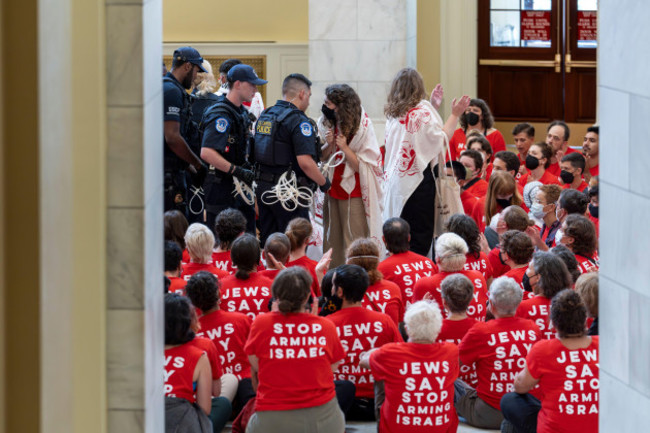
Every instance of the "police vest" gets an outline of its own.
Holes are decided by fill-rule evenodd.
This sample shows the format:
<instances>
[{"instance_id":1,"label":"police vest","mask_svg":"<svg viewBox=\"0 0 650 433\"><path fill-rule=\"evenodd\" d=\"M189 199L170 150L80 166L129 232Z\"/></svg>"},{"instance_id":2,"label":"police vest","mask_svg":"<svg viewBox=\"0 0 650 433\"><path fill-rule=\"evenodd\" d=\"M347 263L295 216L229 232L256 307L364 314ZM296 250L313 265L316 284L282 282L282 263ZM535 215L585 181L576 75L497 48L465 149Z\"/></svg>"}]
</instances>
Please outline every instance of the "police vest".
<instances>
[{"instance_id":1,"label":"police vest","mask_svg":"<svg viewBox=\"0 0 650 433\"><path fill-rule=\"evenodd\" d=\"M215 122L218 117L227 117L232 120L233 124L228 133L227 141L232 152L230 152L226 155L222 155L230 162L236 165L241 165L248 161L248 158L251 153L252 139L250 132L251 122L246 109L243 113L238 111L222 99L205 111L199 128L202 138L206 126Z\"/></svg>"},{"instance_id":2,"label":"police vest","mask_svg":"<svg viewBox=\"0 0 650 433\"><path fill-rule=\"evenodd\" d=\"M201 145L199 129L197 123L193 121L192 105L193 97L189 95L179 82L169 77L165 76L163 82L172 84L180 90L183 98L183 106L179 114L180 120L179 132L190 148L197 156L200 152ZM187 167L187 163L177 156L165 145L164 160L165 169L178 170L183 169Z\"/></svg>"},{"instance_id":3,"label":"police vest","mask_svg":"<svg viewBox=\"0 0 650 433\"><path fill-rule=\"evenodd\" d=\"M292 152L291 143L279 140L277 134L282 122L286 120L290 115L301 113L300 110L294 107L284 107L275 105L262 112L256 124L255 133L255 161L260 164L273 167L277 166L284 167L291 165L291 158ZM288 134L286 138L291 138Z\"/></svg>"}]
</instances>

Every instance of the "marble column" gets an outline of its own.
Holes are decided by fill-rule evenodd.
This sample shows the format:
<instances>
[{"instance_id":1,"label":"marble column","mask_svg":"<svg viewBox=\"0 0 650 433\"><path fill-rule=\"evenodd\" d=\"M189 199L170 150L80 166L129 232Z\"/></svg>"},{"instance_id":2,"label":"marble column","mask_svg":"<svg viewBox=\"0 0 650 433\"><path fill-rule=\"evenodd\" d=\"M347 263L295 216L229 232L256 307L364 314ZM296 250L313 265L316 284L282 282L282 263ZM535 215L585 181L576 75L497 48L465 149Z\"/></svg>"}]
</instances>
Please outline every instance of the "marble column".
<instances>
[{"instance_id":1,"label":"marble column","mask_svg":"<svg viewBox=\"0 0 650 433\"><path fill-rule=\"evenodd\" d=\"M383 111L391 81L398 70L406 66L415 66L415 0L333 0L326 2L315 0L309 0L309 62L310 78L314 83L312 90L313 95L309 115L315 118L319 116L325 89L328 85L336 83L347 83L357 91L364 107L374 123L379 141L383 144L383 126L385 122Z\"/></svg>"},{"instance_id":2,"label":"marble column","mask_svg":"<svg viewBox=\"0 0 650 433\"><path fill-rule=\"evenodd\" d=\"M650 57L638 53L647 52L645 41L650 37L650 28L646 25L649 15L647 5L629 0L619 1L599 1L598 26L598 116L600 123L600 232L599 252L600 256L600 300L599 304L600 330L600 432L619 431L623 432L648 431L646 414L650 412L650 371L647 366L650 355L650 329L648 325L648 310L650 306L650 269L647 265L647 247L650 237L645 227L650 210L650 193L647 187L647 171L650 164L650 148L647 144L647 122L650 117L650 82L647 78L647 72L650 67Z\"/></svg>"}]
</instances>

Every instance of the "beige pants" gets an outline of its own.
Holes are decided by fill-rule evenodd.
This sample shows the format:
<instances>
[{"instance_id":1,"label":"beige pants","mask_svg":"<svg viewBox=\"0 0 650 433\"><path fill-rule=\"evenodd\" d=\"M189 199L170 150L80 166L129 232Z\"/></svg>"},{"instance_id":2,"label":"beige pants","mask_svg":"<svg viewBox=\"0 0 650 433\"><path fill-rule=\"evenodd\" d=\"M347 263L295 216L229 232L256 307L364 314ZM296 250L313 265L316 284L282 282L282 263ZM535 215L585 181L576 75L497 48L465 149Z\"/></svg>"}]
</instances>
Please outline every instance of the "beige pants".
<instances>
[{"instance_id":1,"label":"beige pants","mask_svg":"<svg viewBox=\"0 0 650 433\"><path fill-rule=\"evenodd\" d=\"M338 405L337 399L334 398L328 402L320 406L301 409L281 411L263 411L254 413L251 417L246 428L246 433L344 433L345 427L345 422L343 414Z\"/></svg>"},{"instance_id":2,"label":"beige pants","mask_svg":"<svg viewBox=\"0 0 650 433\"><path fill-rule=\"evenodd\" d=\"M345 258L346 250L353 241L359 238L369 237L369 231L362 198L352 198L348 200L338 200L326 195L323 210L324 243L323 248L323 253L333 248L332 260L330 266L330 270L345 263Z\"/></svg>"}]
</instances>

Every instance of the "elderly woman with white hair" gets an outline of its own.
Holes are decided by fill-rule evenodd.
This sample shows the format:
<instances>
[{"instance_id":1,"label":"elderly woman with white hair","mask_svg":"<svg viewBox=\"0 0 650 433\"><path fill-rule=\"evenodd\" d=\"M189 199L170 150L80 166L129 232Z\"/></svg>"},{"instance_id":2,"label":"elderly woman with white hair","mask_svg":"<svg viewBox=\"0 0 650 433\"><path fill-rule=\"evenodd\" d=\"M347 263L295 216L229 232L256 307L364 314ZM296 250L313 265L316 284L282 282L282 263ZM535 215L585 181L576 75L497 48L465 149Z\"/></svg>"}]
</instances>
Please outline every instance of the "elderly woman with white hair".
<instances>
[{"instance_id":1,"label":"elderly woman with white hair","mask_svg":"<svg viewBox=\"0 0 650 433\"><path fill-rule=\"evenodd\" d=\"M460 362L465 365L476 363L478 382L476 389L459 380L455 386L455 403L458 414L466 419L467 423L480 428L499 429L503 419L500 404L501 397L506 393L514 390L512 378L525 364L526 355L534 343L541 340L541 335L538 327L533 321L515 316L516 311L522 299L522 289L514 279L507 277L500 277L494 280L490 288L488 309L496 319L478 323L469 330L459 345Z\"/></svg>"},{"instance_id":2,"label":"elderly woman with white hair","mask_svg":"<svg viewBox=\"0 0 650 433\"><path fill-rule=\"evenodd\" d=\"M229 273L214 266L212 259L212 253L215 240L213 233L204 224L198 223L193 223L188 228L185 234L185 244L190 257L190 262L183 265L182 270L182 277L188 282L191 276L200 271L206 271L211 273L220 279L227 277Z\"/></svg>"},{"instance_id":3,"label":"elderly woman with white hair","mask_svg":"<svg viewBox=\"0 0 650 433\"><path fill-rule=\"evenodd\" d=\"M439 267L439 272L431 276L419 279L414 286L414 300L424 299L428 295L436 301L441 309L443 308L441 290L442 281L449 275L460 274L468 277L474 286L474 294L467 311L468 317L482 321L486 318L487 283L482 273L477 270L464 270L468 248L465 240L455 233L445 233L436 240L435 249L436 261Z\"/></svg>"},{"instance_id":4,"label":"elderly woman with white hair","mask_svg":"<svg viewBox=\"0 0 650 433\"><path fill-rule=\"evenodd\" d=\"M458 419L453 407L454 382L459 375L458 349L453 343L435 342L442 326L442 316L437 304L426 301L420 301L411 305L407 310L404 317L405 327L408 338L408 342L390 343L361 355L360 367L370 368L375 379L384 382L385 400L381 408L379 432L446 432L457 431Z\"/></svg>"}]
</instances>

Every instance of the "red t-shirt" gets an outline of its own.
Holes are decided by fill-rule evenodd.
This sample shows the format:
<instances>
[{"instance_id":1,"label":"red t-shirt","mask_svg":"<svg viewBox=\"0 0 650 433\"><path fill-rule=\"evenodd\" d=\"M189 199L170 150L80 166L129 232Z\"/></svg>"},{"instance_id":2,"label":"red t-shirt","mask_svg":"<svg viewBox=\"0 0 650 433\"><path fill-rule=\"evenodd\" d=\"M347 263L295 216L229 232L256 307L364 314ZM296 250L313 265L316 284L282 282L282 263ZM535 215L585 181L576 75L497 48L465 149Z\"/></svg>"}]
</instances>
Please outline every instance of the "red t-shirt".
<instances>
[{"instance_id":1,"label":"red t-shirt","mask_svg":"<svg viewBox=\"0 0 650 433\"><path fill-rule=\"evenodd\" d=\"M588 169L592 177L600 175L599 174L599 165L597 165Z\"/></svg>"},{"instance_id":2,"label":"red t-shirt","mask_svg":"<svg viewBox=\"0 0 650 433\"><path fill-rule=\"evenodd\" d=\"M555 331L550 322L550 306L551 302L548 298L538 295L521 302L516 312L516 316L534 321L539 328L543 339L551 339L556 338Z\"/></svg>"},{"instance_id":3,"label":"red t-shirt","mask_svg":"<svg viewBox=\"0 0 650 433\"><path fill-rule=\"evenodd\" d=\"M206 337L213 341L219 350L221 364L224 371L235 375L240 379L251 377L250 364L247 356L244 351L244 347L249 334L252 321L250 317L245 314L231 312L220 310L215 311L200 317L201 332L196 335Z\"/></svg>"},{"instance_id":4,"label":"red t-shirt","mask_svg":"<svg viewBox=\"0 0 650 433\"><path fill-rule=\"evenodd\" d=\"M342 309L325 317L334 323L343 348L347 352L344 361L334 373L334 380L348 380L354 383L356 387L355 397L360 398L369 398L374 399L374 380L369 370L359 367L360 355L374 348L380 347L387 343L401 342L402 338L395 324L384 314L368 310L362 307L351 307Z\"/></svg>"},{"instance_id":5,"label":"red t-shirt","mask_svg":"<svg viewBox=\"0 0 650 433\"><path fill-rule=\"evenodd\" d=\"M378 311L387 314L397 326L403 319L404 309L401 292L398 285L388 280L383 279L378 282L368 287L365 295L362 301L362 306L370 310Z\"/></svg>"},{"instance_id":6,"label":"red t-shirt","mask_svg":"<svg viewBox=\"0 0 650 433\"><path fill-rule=\"evenodd\" d=\"M467 332L479 321L469 317L462 320L455 320L443 319L442 327L437 339L438 342L449 342L458 346ZM459 378L475 388L478 382L475 363L470 365L461 365Z\"/></svg>"},{"instance_id":7,"label":"red t-shirt","mask_svg":"<svg viewBox=\"0 0 650 433\"><path fill-rule=\"evenodd\" d=\"M182 268L182 276L185 281L189 281L190 277L196 273L200 271L206 271L211 273L221 280L226 277L229 276L228 272L222 270L217 268L212 264L202 264L192 262L185 264Z\"/></svg>"},{"instance_id":8,"label":"red t-shirt","mask_svg":"<svg viewBox=\"0 0 650 433\"><path fill-rule=\"evenodd\" d=\"M355 172L354 176L355 180L355 186L349 195L341 186L341 182L343 174L345 168L345 164L342 164L334 168L333 178L332 178L330 190L328 192L330 197L341 200L347 200L350 198L361 197L361 191L359 177L359 173Z\"/></svg>"},{"instance_id":9,"label":"red t-shirt","mask_svg":"<svg viewBox=\"0 0 650 433\"><path fill-rule=\"evenodd\" d=\"M316 297L321 296L320 285L319 285L316 273L316 266L318 263L305 255L293 261L288 262L285 267L300 266L307 270L310 274L312 278L312 283L311 288L312 292Z\"/></svg>"},{"instance_id":10,"label":"red t-shirt","mask_svg":"<svg viewBox=\"0 0 650 433\"><path fill-rule=\"evenodd\" d=\"M486 281L492 277L492 269L489 261L487 255L481 250L478 257L473 253L466 253L466 262L464 266L464 270L470 270L477 271L483 274Z\"/></svg>"},{"instance_id":11,"label":"red t-shirt","mask_svg":"<svg viewBox=\"0 0 650 433\"><path fill-rule=\"evenodd\" d=\"M480 199L469 192L465 191L466 190L461 190L460 196L461 202L463 206L463 209L466 215L472 215L474 209Z\"/></svg>"},{"instance_id":12,"label":"red t-shirt","mask_svg":"<svg viewBox=\"0 0 650 433\"><path fill-rule=\"evenodd\" d=\"M211 367L212 377L213 381L215 380L219 380L223 374L222 367L218 350L214 342L207 338L197 336L189 343L202 350L206 353Z\"/></svg>"},{"instance_id":13,"label":"red t-shirt","mask_svg":"<svg viewBox=\"0 0 650 433\"><path fill-rule=\"evenodd\" d=\"M562 185L558 179L559 173L556 175L553 174L547 169L539 180L543 184L548 185L546 184L551 184ZM522 176L519 180L519 184L524 187L528 182L531 173L530 172Z\"/></svg>"},{"instance_id":14,"label":"red t-shirt","mask_svg":"<svg viewBox=\"0 0 650 433\"><path fill-rule=\"evenodd\" d=\"M559 161L555 163L551 163L549 167L545 170L554 176L555 178L559 177L561 172L560 161ZM563 155L567 155L571 153L578 152L570 147L568 147L566 153Z\"/></svg>"},{"instance_id":15,"label":"red t-shirt","mask_svg":"<svg viewBox=\"0 0 650 433\"><path fill-rule=\"evenodd\" d=\"M458 128L454 133L449 143L453 159L456 160L460 158L460 154L466 149L466 135L462 128ZM492 148L494 154L500 151L506 151L506 145L503 135L497 129L485 135Z\"/></svg>"},{"instance_id":16,"label":"red t-shirt","mask_svg":"<svg viewBox=\"0 0 650 433\"><path fill-rule=\"evenodd\" d=\"M274 280L274 279L281 270L279 269L266 269L262 271L258 271L258 274L265 277L270 278L268 279Z\"/></svg>"},{"instance_id":17,"label":"red t-shirt","mask_svg":"<svg viewBox=\"0 0 650 433\"><path fill-rule=\"evenodd\" d=\"M176 293L180 295L185 296L185 290L186 282L183 278L179 277L169 277L171 283L168 290L169 293Z\"/></svg>"},{"instance_id":18,"label":"red t-shirt","mask_svg":"<svg viewBox=\"0 0 650 433\"><path fill-rule=\"evenodd\" d=\"M233 275L227 277L222 280L220 290L222 303L221 306L228 311L244 313L254 319L258 314L269 311L269 301L272 297L271 292L272 280L255 272L250 274L248 279L242 280Z\"/></svg>"},{"instance_id":19,"label":"red t-shirt","mask_svg":"<svg viewBox=\"0 0 650 433\"><path fill-rule=\"evenodd\" d=\"M579 185L576 189L581 192L586 192L584 191L588 188L588 184L583 179ZM569 189L571 188L571 184L565 184L561 187L564 189Z\"/></svg>"},{"instance_id":20,"label":"red t-shirt","mask_svg":"<svg viewBox=\"0 0 650 433\"><path fill-rule=\"evenodd\" d=\"M212 256L213 263L215 267L227 272L228 274L232 274L236 271L236 267L233 267L231 259L231 252L229 251L219 252L213 251Z\"/></svg>"},{"instance_id":21,"label":"red t-shirt","mask_svg":"<svg viewBox=\"0 0 650 433\"><path fill-rule=\"evenodd\" d=\"M478 384L476 388L479 397L485 402L500 411L500 400L505 393L514 391L513 381L516 374L524 368L526 356L533 344L542 338L536 324L529 320L516 317L506 317L478 323L469 330L459 345L460 361L464 364L476 363L478 376Z\"/></svg>"},{"instance_id":22,"label":"red t-shirt","mask_svg":"<svg viewBox=\"0 0 650 433\"><path fill-rule=\"evenodd\" d=\"M182 259L182 265L183 265L190 262L191 260L191 258L187 249L185 249L183 250Z\"/></svg>"},{"instance_id":23,"label":"red t-shirt","mask_svg":"<svg viewBox=\"0 0 650 433\"><path fill-rule=\"evenodd\" d=\"M459 423L453 402L454 392L453 384L459 374L458 349L455 344L447 343L419 344L415 343L390 343L371 353L369 363L375 380L383 380L385 384L385 400L380 412L379 431L395 433L440 433L455 432Z\"/></svg>"},{"instance_id":24,"label":"red t-shirt","mask_svg":"<svg viewBox=\"0 0 650 433\"><path fill-rule=\"evenodd\" d=\"M165 350L165 357L164 390L165 396L187 399L191 404L196 401L193 385L193 380L195 368L200 358L205 352L197 347L192 342L188 342L179 346L173 347Z\"/></svg>"},{"instance_id":25,"label":"red t-shirt","mask_svg":"<svg viewBox=\"0 0 650 433\"><path fill-rule=\"evenodd\" d=\"M541 341L533 346L526 359L526 364L531 375L538 380L540 388L543 393L542 406L537 419L537 432L544 433L563 433L575 432L594 433L598 432L599 394L599 336L592 336L592 341L588 348L572 350L565 347L560 340L556 339Z\"/></svg>"},{"instance_id":26,"label":"red t-shirt","mask_svg":"<svg viewBox=\"0 0 650 433\"><path fill-rule=\"evenodd\" d=\"M493 171L493 163L491 162L486 166L485 175L485 179L489 184L489 180L491 175Z\"/></svg>"},{"instance_id":27,"label":"red t-shirt","mask_svg":"<svg viewBox=\"0 0 650 433\"><path fill-rule=\"evenodd\" d=\"M378 269L383 275L384 279L391 281L398 285L402 293L402 300L406 309L410 305L413 294L413 287L415 282L421 278L431 276L439 271L437 267L429 258L410 251L402 253L394 254L388 257L378 265Z\"/></svg>"},{"instance_id":28,"label":"red t-shirt","mask_svg":"<svg viewBox=\"0 0 650 433\"><path fill-rule=\"evenodd\" d=\"M523 277L526 272L528 268L528 266L524 266L524 267L509 269L505 274L504 272L503 276L513 278L525 292L522 281ZM529 292L527 293L531 293L533 292ZM524 297L526 296L524 293Z\"/></svg>"},{"instance_id":29,"label":"red t-shirt","mask_svg":"<svg viewBox=\"0 0 650 433\"><path fill-rule=\"evenodd\" d=\"M259 315L252 325L250 335L245 347L245 352L249 355L255 355L259 358L258 387L255 411L273 410L280 411L320 406L335 398L334 380L331 365L344 359L345 354L333 323L326 318L304 313L283 314L278 312Z\"/></svg>"},{"instance_id":30,"label":"red t-shirt","mask_svg":"<svg viewBox=\"0 0 650 433\"><path fill-rule=\"evenodd\" d=\"M465 191L473 195L478 198L480 198L485 197L488 188L488 184L485 180L481 179L478 180L478 181L473 184L468 188L463 191Z\"/></svg>"},{"instance_id":31,"label":"red t-shirt","mask_svg":"<svg viewBox=\"0 0 650 433\"><path fill-rule=\"evenodd\" d=\"M485 320L486 313L487 293L487 284L485 279L480 272L471 270L467 271L464 270L459 272L446 272L442 271L430 277L423 278L417 281L414 288L414 294L413 299L416 301L423 299L426 293L430 293L438 304L441 310L444 311L442 303L441 286L442 282L447 276L455 274L462 274L469 278L472 282L474 286L474 292L472 300L467 309L467 316L481 321Z\"/></svg>"},{"instance_id":32,"label":"red t-shirt","mask_svg":"<svg viewBox=\"0 0 650 433\"><path fill-rule=\"evenodd\" d=\"M492 275L494 279L501 276L510 270L510 267L506 264L502 263L500 256L500 249L497 245L497 247L493 248L488 255L488 260L490 264L492 271Z\"/></svg>"},{"instance_id":33,"label":"red t-shirt","mask_svg":"<svg viewBox=\"0 0 650 433\"><path fill-rule=\"evenodd\" d=\"M578 268L582 274L583 273L594 272L599 270L599 258L597 252L594 252L593 257L587 257L580 254L575 254L575 257L578 262Z\"/></svg>"}]
</instances>

